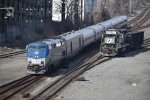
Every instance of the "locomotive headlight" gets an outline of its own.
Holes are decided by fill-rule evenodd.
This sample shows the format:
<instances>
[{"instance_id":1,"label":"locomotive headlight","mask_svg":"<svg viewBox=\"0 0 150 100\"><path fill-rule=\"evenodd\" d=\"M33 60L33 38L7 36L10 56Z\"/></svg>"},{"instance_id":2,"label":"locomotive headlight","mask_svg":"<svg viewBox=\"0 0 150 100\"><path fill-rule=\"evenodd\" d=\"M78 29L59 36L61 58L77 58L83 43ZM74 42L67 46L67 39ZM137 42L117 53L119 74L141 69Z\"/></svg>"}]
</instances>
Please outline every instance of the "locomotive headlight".
<instances>
[{"instance_id":1,"label":"locomotive headlight","mask_svg":"<svg viewBox=\"0 0 150 100\"><path fill-rule=\"evenodd\" d=\"M45 63L45 58L42 58L41 61L41 65L44 65Z\"/></svg>"},{"instance_id":2,"label":"locomotive headlight","mask_svg":"<svg viewBox=\"0 0 150 100\"><path fill-rule=\"evenodd\" d=\"M44 61L41 61L41 64L44 65Z\"/></svg>"},{"instance_id":3,"label":"locomotive headlight","mask_svg":"<svg viewBox=\"0 0 150 100\"><path fill-rule=\"evenodd\" d=\"M32 64L31 60L30 62L29 60L29 64Z\"/></svg>"}]
</instances>

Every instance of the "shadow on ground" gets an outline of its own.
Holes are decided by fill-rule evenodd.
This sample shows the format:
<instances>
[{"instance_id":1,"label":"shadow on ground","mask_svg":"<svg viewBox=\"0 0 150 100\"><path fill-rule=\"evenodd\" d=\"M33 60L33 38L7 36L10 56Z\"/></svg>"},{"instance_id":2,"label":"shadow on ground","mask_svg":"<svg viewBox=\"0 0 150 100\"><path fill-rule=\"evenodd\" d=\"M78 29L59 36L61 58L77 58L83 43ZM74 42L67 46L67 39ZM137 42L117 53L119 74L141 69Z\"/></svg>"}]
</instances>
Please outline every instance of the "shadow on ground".
<instances>
[{"instance_id":1,"label":"shadow on ground","mask_svg":"<svg viewBox=\"0 0 150 100\"><path fill-rule=\"evenodd\" d=\"M125 57L133 57L141 53L143 53L149 51L150 51L150 48L144 47L143 48L132 51L126 54Z\"/></svg>"},{"instance_id":2,"label":"shadow on ground","mask_svg":"<svg viewBox=\"0 0 150 100\"><path fill-rule=\"evenodd\" d=\"M150 44L150 38L147 38L146 40L145 38L142 48L134 50L133 50L125 55L127 56L125 57L132 57L141 53L146 52L150 50L150 46L149 48Z\"/></svg>"}]
</instances>

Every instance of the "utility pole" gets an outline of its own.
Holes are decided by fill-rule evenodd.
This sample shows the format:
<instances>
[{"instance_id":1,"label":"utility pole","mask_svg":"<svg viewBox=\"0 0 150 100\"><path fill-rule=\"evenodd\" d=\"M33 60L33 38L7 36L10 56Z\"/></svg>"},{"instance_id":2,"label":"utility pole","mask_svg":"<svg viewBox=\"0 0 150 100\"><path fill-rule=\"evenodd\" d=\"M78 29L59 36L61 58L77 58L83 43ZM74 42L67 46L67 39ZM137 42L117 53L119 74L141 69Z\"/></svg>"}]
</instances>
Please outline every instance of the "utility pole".
<instances>
[{"instance_id":1,"label":"utility pole","mask_svg":"<svg viewBox=\"0 0 150 100\"><path fill-rule=\"evenodd\" d=\"M44 32L45 36L47 36L47 0L44 0L44 8L43 6L44 10L44 30L45 34Z\"/></svg>"},{"instance_id":2,"label":"utility pole","mask_svg":"<svg viewBox=\"0 0 150 100\"><path fill-rule=\"evenodd\" d=\"M83 26L83 0L81 0L81 29Z\"/></svg>"},{"instance_id":3,"label":"utility pole","mask_svg":"<svg viewBox=\"0 0 150 100\"><path fill-rule=\"evenodd\" d=\"M129 16L133 15L132 14L132 0L129 0Z\"/></svg>"},{"instance_id":4,"label":"utility pole","mask_svg":"<svg viewBox=\"0 0 150 100\"><path fill-rule=\"evenodd\" d=\"M78 1L80 0L75 0L74 13L75 13L74 16L75 28L76 31L79 27L79 18L78 5Z\"/></svg>"},{"instance_id":5,"label":"utility pole","mask_svg":"<svg viewBox=\"0 0 150 100\"><path fill-rule=\"evenodd\" d=\"M61 18L62 22L65 21L65 0L62 0L62 10L61 14L62 12L61 16L62 14Z\"/></svg>"}]
</instances>

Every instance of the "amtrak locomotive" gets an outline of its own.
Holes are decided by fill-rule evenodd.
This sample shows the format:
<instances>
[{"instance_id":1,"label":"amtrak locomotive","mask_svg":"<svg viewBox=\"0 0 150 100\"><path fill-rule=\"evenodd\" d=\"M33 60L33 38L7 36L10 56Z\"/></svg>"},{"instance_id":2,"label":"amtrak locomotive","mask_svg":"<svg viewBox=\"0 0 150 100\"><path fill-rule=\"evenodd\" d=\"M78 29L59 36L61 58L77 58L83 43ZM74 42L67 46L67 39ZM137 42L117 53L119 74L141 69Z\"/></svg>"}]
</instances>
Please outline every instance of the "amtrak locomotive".
<instances>
[{"instance_id":1,"label":"amtrak locomotive","mask_svg":"<svg viewBox=\"0 0 150 100\"><path fill-rule=\"evenodd\" d=\"M68 59L69 59L78 54L82 49L90 44L99 40L100 40L101 35L104 34L105 30L110 29L108 28L113 28L119 25L125 25L127 20L127 17L125 16L118 16L107 21L90 26L86 28L81 29L81 30L69 32L55 37L53 38L40 41L29 44L26 46L27 52L27 59L28 65L27 69L28 73L35 74L42 74L51 70L54 68L55 68Z\"/></svg>"}]
</instances>

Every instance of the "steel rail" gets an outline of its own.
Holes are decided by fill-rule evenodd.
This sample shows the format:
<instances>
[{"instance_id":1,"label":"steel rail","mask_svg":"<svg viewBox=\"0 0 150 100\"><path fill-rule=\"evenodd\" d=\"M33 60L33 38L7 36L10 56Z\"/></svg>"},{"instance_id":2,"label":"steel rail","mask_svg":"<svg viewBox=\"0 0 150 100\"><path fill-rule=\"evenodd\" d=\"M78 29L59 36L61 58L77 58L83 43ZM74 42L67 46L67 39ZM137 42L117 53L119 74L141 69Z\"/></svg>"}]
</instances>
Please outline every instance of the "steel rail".
<instances>
[{"instance_id":1,"label":"steel rail","mask_svg":"<svg viewBox=\"0 0 150 100\"><path fill-rule=\"evenodd\" d=\"M106 57L102 57L99 53L97 53L88 59L86 59L84 63L83 63L78 67L74 69L73 69L66 74L62 77L57 80L48 86L44 89L38 94L37 95L30 98L31 100L38 99L44 99L42 98L48 99L55 95L58 92L67 85L75 79L75 78L94 66L103 62L106 61Z\"/></svg>"},{"instance_id":2,"label":"steel rail","mask_svg":"<svg viewBox=\"0 0 150 100\"><path fill-rule=\"evenodd\" d=\"M32 77L31 75L27 75L27 76L21 78L17 80L11 82L4 85L0 86L0 95L7 91L13 87L18 86L16 85L23 83L26 79L26 81Z\"/></svg>"},{"instance_id":3,"label":"steel rail","mask_svg":"<svg viewBox=\"0 0 150 100\"><path fill-rule=\"evenodd\" d=\"M138 30L139 30L150 27L150 22L149 24L139 27Z\"/></svg>"},{"instance_id":4,"label":"steel rail","mask_svg":"<svg viewBox=\"0 0 150 100\"><path fill-rule=\"evenodd\" d=\"M150 46L150 38L146 38L148 39L145 39L143 44L142 47L144 48Z\"/></svg>"},{"instance_id":5,"label":"steel rail","mask_svg":"<svg viewBox=\"0 0 150 100\"><path fill-rule=\"evenodd\" d=\"M18 80L17 82L17 80L8 84L3 86L0 90L1 91L0 94L0 98L1 100L5 100L11 98L12 97L18 93L22 91L28 87L32 85L37 84L35 83L43 77L41 76L34 76L31 75L27 76Z\"/></svg>"},{"instance_id":6,"label":"steel rail","mask_svg":"<svg viewBox=\"0 0 150 100\"><path fill-rule=\"evenodd\" d=\"M150 9L147 11L148 12L143 15L143 18L140 19L138 23L135 24L132 28L132 30L136 31L140 29L140 28L150 17Z\"/></svg>"},{"instance_id":7,"label":"steel rail","mask_svg":"<svg viewBox=\"0 0 150 100\"><path fill-rule=\"evenodd\" d=\"M149 8L145 8L138 16L131 20L127 22L127 25L131 25L132 24L139 19L146 13Z\"/></svg>"},{"instance_id":8,"label":"steel rail","mask_svg":"<svg viewBox=\"0 0 150 100\"><path fill-rule=\"evenodd\" d=\"M89 56L81 62L80 61L79 65L76 66L78 67L74 67L74 68L69 70L66 74L60 77L56 80L53 82L48 85L50 86L48 86L42 90L36 95L35 96L31 96L30 99L34 99L38 97L39 99L39 95L43 94L42 93L47 91L48 87L52 87L53 86L62 79L73 72L74 71L79 69L80 67L79 66L87 65L85 64L90 60L92 56L98 53L98 51L92 51L94 52L90 52Z\"/></svg>"},{"instance_id":9,"label":"steel rail","mask_svg":"<svg viewBox=\"0 0 150 100\"><path fill-rule=\"evenodd\" d=\"M25 53L27 51L25 50L19 50L21 51L10 52L12 53L1 54L0 57L1 58L5 58L16 55Z\"/></svg>"}]
</instances>

